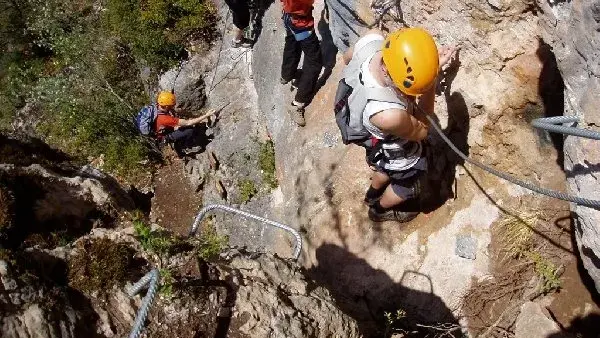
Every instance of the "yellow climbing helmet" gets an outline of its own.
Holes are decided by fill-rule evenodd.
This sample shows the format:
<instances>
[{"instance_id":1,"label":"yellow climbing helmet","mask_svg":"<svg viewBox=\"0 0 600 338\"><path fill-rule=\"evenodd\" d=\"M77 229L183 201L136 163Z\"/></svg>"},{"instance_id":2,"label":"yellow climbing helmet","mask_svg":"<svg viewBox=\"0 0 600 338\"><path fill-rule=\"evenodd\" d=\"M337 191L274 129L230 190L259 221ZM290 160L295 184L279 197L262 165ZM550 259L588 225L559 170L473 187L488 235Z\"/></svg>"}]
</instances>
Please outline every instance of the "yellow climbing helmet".
<instances>
[{"instance_id":1,"label":"yellow climbing helmet","mask_svg":"<svg viewBox=\"0 0 600 338\"><path fill-rule=\"evenodd\" d=\"M426 31L420 28L406 28L395 31L387 36L382 51L383 61L392 80L399 89L404 93L413 96L422 94L429 90L435 82L438 73L439 63L439 58L436 44L431 35Z\"/></svg>"},{"instance_id":2,"label":"yellow climbing helmet","mask_svg":"<svg viewBox=\"0 0 600 338\"><path fill-rule=\"evenodd\" d=\"M176 103L176 99L175 95L171 92L165 91L161 91L163 92L160 92L157 98L157 103L162 106L175 106Z\"/></svg>"}]
</instances>

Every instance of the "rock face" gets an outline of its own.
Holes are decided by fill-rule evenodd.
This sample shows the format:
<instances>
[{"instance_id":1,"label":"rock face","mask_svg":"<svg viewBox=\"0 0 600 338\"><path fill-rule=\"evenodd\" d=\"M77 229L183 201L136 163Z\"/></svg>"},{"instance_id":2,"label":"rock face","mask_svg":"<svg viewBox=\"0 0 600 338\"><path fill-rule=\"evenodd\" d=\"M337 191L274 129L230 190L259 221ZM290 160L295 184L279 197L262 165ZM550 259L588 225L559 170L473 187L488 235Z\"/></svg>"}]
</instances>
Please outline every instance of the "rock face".
<instances>
[{"instance_id":1,"label":"rock face","mask_svg":"<svg viewBox=\"0 0 600 338\"><path fill-rule=\"evenodd\" d=\"M40 275L36 275L36 271L28 270L26 277L19 277L5 260L0 260L0 310L1 314L0 325L3 337L11 338L42 337L54 338L63 337L71 338L94 335L95 331L91 325L93 318L89 317L89 310L78 294L65 291L53 283L46 283ZM50 264L57 261L43 254L38 253L37 257L29 256L32 261L39 259L39 264L45 264L46 271L51 271L54 267Z\"/></svg>"},{"instance_id":2,"label":"rock face","mask_svg":"<svg viewBox=\"0 0 600 338\"><path fill-rule=\"evenodd\" d=\"M516 321L515 338L546 338L551 337L556 338L560 337L560 327L552 320L548 318L539 304L532 302L528 302L522 305L520 313Z\"/></svg>"},{"instance_id":3,"label":"rock face","mask_svg":"<svg viewBox=\"0 0 600 338\"><path fill-rule=\"evenodd\" d=\"M327 290L321 287L315 287L302 271L293 263L287 262L271 255L264 255L250 258L239 257L232 260L222 272L222 278L232 280L237 287L233 324L239 328L239 332L251 337L263 338L272 337L282 338L287 337L301 338L306 337L341 337L356 338L361 337L356 322L337 308Z\"/></svg>"},{"instance_id":4,"label":"rock face","mask_svg":"<svg viewBox=\"0 0 600 338\"><path fill-rule=\"evenodd\" d=\"M579 127L600 131L600 63L600 4L596 1L579 0L570 2L543 2L545 38L553 47L561 73L565 83L565 115L574 115L580 117ZM600 200L600 179L598 175L600 168L600 148L597 141L568 136L565 141L565 167L571 192L576 195L595 200ZM578 246L584 265L596 284L596 288L600 293L600 231L598 227L600 223L600 211L589 208L573 205L572 209L577 216L576 229L576 237Z\"/></svg>"},{"instance_id":5,"label":"rock face","mask_svg":"<svg viewBox=\"0 0 600 338\"><path fill-rule=\"evenodd\" d=\"M0 230L0 328L5 338L57 337L123 337L130 331L142 297L129 298L122 287L127 283L134 283L151 267L148 260L154 257L142 248L128 222L119 217L135 206L128 194L112 179L99 171L88 168L78 169L51 149L34 142L2 137L0 151L6 163L0 165L0 201L4 215ZM337 308L328 290L313 285L304 271L295 264L272 255L243 255L236 251L217 264L200 263L199 274L182 276L178 271L197 258L197 251L187 248L175 255L163 257L162 266L173 270L172 297L159 295L153 303L142 337L211 337L227 334L237 337L282 337L291 338L343 336L351 338L359 336L356 322ZM42 240L63 232L65 237L57 241ZM22 155L24 149L31 150L30 157Z\"/></svg>"},{"instance_id":6,"label":"rock face","mask_svg":"<svg viewBox=\"0 0 600 338\"><path fill-rule=\"evenodd\" d=\"M461 315L461 303L473 280L483 278L490 273L489 245L492 241L490 228L505 213L539 214L548 210L568 210L568 203L535 195L468 166L461 168L462 162L432 130L429 137L429 169L421 202L424 214L408 224L369 222L362 200L369 183L370 172L364 162L364 149L342 145L333 116L333 100L343 66L338 50L343 51L379 19L370 6L382 12L391 4L395 22L384 16L383 24L390 30L406 25L423 27L429 30L440 45L463 44L458 59L445 72L445 79L438 88L435 113L443 130L458 147L471 157L514 175L555 190L565 190L566 186L560 153L550 137L534 130L528 123L535 117L562 115L562 83L550 48L541 38L538 12L533 1L403 1L396 7L397 2L375 1L335 1L315 1L314 12L318 34L321 39L325 69L318 92L305 113L307 126L299 129L291 120L286 110L294 96L289 87L278 85L284 31L280 21L280 7L277 2L268 9L263 20L265 28L254 48L254 77L259 103L275 146L280 190L274 199L274 213L304 232L306 242L302 261L317 281L328 287L345 312L361 322L361 333L374 335L377 319L387 312L402 308L421 320L436 322L452 322ZM476 244L474 261L455 256L456 239L469 235Z\"/></svg>"},{"instance_id":7,"label":"rock face","mask_svg":"<svg viewBox=\"0 0 600 338\"><path fill-rule=\"evenodd\" d=\"M64 155L35 140L12 138L0 136L0 151L3 161L0 165L0 182L3 187L4 195L10 196L12 200L10 211L12 219L8 228L0 229L6 232L11 241L5 244L12 247L21 245L23 241L32 241L38 244L44 243L53 248L56 244L51 234L59 234L69 239L74 239L84 234L94 227L110 226L120 212L134 209L134 203L128 193L120 186L116 180L89 166L81 168L69 163Z\"/></svg>"}]
</instances>

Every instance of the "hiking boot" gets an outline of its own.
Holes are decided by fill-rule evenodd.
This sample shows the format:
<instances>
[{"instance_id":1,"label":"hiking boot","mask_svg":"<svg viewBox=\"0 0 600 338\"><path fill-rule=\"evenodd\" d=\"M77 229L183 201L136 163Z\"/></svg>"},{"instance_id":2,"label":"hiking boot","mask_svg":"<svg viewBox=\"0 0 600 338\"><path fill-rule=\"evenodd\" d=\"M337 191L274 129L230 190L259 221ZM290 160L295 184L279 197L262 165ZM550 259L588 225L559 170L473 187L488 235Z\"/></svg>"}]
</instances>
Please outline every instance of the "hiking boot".
<instances>
[{"instance_id":1,"label":"hiking boot","mask_svg":"<svg viewBox=\"0 0 600 338\"><path fill-rule=\"evenodd\" d=\"M304 110L304 105L299 105L299 106L292 103L288 111L293 120L297 125L302 127L306 125L306 122L304 116L305 108Z\"/></svg>"},{"instance_id":2,"label":"hiking boot","mask_svg":"<svg viewBox=\"0 0 600 338\"><path fill-rule=\"evenodd\" d=\"M240 40L235 40L234 38L231 42L232 47L235 48L243 47L244 48L248 48L252 47L253 44L252 41L244 37L243 36Z\"/></svg>"},{"instance_id":3,"label":"hiking boot","mask_svg":"<svg viewBox=\"0 0 600 338\"><path fill-rule=\"evenodd\" d=\"M370 220L375 222L392 221L396 221L402 223L408 222L414 219L420 213L415 211L400 211L392 209L389 209L381 213L377 212L374 207L370 207L368 214Z\"/></svg>"}]
</instances>

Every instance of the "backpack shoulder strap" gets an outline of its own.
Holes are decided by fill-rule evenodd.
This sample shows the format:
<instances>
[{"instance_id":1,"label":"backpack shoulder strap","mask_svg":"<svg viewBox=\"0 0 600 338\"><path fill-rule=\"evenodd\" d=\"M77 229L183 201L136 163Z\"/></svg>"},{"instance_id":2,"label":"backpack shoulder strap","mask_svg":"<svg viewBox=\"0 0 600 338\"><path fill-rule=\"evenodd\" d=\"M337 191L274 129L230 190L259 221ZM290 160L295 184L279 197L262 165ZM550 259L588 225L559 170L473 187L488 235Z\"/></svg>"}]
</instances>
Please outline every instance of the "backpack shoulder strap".
<instances>
[{"instance_id":1,"label":"backpack shoulder strap","mask_svg":"<svg viewBox=\"0 0 600 338\"><path fill-rule=\"evenodd\" d=\"M368 58L381 50L383 46L384 40L375 40L368 43L360 49L356 51L354 56L361 65Z\"/></svg>"},{"instance_id":2,"label":"backpack shoulder strap","mask_svg":"<svg viewBox=\"0 0 600 338\"><path fill-rule=\"evenodd\" d=\"M361 48L355 51L353 56L349 64L345 67L344 72L344 77L346 81L351 87L355 87L357 83L358 79L358 75L360 72L361 65L371 56L381 50L383 45L383 40L376 40L368 43Z\"/></svg>"},{"instance_id":3,"label":"backpack shoulder strap","mask_svg":"<svg viewBox=\"0 0 600 338\"><path fill-rule=\"evenodd\" d=\"M407 103L403 99L399 97L389 88L375 88L363 87L364 89L367 100L371 100L383 102L395 103L406 107Z\"/></svg>"}]
</instances>

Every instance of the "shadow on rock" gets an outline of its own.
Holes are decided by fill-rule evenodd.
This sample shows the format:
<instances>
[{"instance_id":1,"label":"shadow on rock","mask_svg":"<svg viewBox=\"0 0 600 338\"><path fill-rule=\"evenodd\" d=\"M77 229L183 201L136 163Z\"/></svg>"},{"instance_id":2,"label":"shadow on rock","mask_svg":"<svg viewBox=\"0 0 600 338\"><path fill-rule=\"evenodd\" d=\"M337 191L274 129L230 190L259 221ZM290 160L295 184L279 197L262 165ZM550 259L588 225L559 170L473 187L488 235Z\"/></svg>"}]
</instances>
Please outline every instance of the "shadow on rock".
<instances>
[{"instance_id":1,"label":"shadow on rock","mask_svg":"<svg viewBox=\"0 0 600 338\"><path fill-rule=\"evenodd\" d=\"M434 129L430 127L430 134L428 152L428 172L423 184L421 200L421 207L423 212L430 212L439 208L450 198L456 198L455 180L456 166L464 164L464 160L455 153L441 138ZM445 72L444 81L438 90L442 91L446 100L448 116L448 126L442 131L465 155L469 156L468 136L470 120L468 108L462 94L451 91L451 85L458 71L460 63L458 54ZM440 121L435 118L438 125Z\"/></svg>"},{"instance_id":2,"label":"shadow on rock","mask_svg":"<svg viewBox=\"0 0 600 338\"><path fill-rule=\"evenodd\" d=\"M553 333L545 338L565 338L588 337L600 337L600 329L597 324L600 323L600 315L595 313L588 315L584 317L578 317L574 319L569 327L562 328L561 332Z\"/></svg>"},{"instance_id":3,"label":"shadow on rock","mask_svg":"<svg viewBox=\"0 0 600 338\"><path fill-rule=\"evenodd\" d=\"M274 1L272 0L255 0L248 3L250 10L250 18L252 25L252 36L254 37L254 41L257 41L262 32L263 25L262 20L264 16L266 11Z\"/></svg>"},{"instance_id":4,"label":"shadow on rock","mask_svg":"<svg viewBox=\"0 0 600 338\"><path fill-rule=\"evenodd\" d=\"M536 54L543 65L539 78L538 92L543 104L543 116L535 116L535 118L540 117L545 117L562 116L564 112L564 82L559 70L555 56L550 45L546 44L543 40L539 39L538 42L539 45ZM538 136L546 142L550 141L557 151L557 163L564 171L564 140L563 135L556 133L548 133L547 131L537 130Z\"/></svg>"},{"instance_id":5,"label":"shadow on rock","mask_svg":"<svg viewBox=\"0 0 600 338\"><path fill-rule=\"evenodd\" d=\"M400 282L395 282L383 271L372 267L367 262L344 249L332 244L324 244L316 250L316 257L319 265L307 271L318 285L325 287L330 291L340 309L357 321L362 334L366 337L381 337L397 330L414 332L414 336L424 336L431 332L426 328L417 326L416 324L430 325L434 326L441 323L449 327L456 327L457 321L441 299L435 295L429 276L417 272L406 271ZM386 318L385 312L394 313L401 309L405 311L405 317L393 323L393 328ZM423 291L413 290L402 285L403 279L408 279L413 284L417 281Z\"/></svg>"},{"instance_id":6,"label":"shadow on rock","mask_svg":"<svg viewBox=\"0 0 600 338\"><path fill-rule=\"evenodd\" d=\"M334 43L331 31L329 25L329 7L326 5L321 14L317 29L321 37L321 52L324 70L317 82L315 92L317 92L325 85L327 80L331 75L336 63L336 57L338 50Z\"/></svg>"},{"instance_id":7,"label":"shadow on rock","mask_svg":"<svg viewBox=\"0 0 600 338\"><path fill-rule=\"evenodd\" d=\"M72 160L69 156L61 151L51 147L40 139L29 137L10 137L0 134L0 158L2 163L12 164L20 166L28 166L32 164L37 164L57 166L60 163Z\"/></svg>"}]
</instances>

